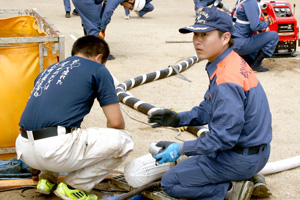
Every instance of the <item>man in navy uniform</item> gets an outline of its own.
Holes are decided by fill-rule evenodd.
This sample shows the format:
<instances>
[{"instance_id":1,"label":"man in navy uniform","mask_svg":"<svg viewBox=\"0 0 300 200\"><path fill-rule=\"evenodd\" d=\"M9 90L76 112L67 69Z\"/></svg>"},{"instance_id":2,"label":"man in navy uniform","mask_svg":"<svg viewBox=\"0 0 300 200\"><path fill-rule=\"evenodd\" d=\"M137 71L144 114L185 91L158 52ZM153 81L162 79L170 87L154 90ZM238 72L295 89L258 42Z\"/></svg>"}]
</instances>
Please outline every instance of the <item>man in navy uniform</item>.
<instances>
[{"instance_id":1,"label":"man in navy uniform","mask_svg":"<svg viewBox=\"0 0 300 200\"><path fill-rule=\"evenodd\" d=\"M180 33L193 33L193 44L199 59L207 59L206 69L210 84L202 102L188 111L177 113L168 109L154 111L149 117L149 122L154 123L152 127L167 126L175 127L188 126L199 126L208 124L209 131L195 140L178 143L166 142L162 141L156 144L166 150L154 157L160 164L166 162L174 162L182 155L192 156L176 165L164 174L161 181L161 187L167 194L175 198L213 200L227 199L232 200L250 200L253 189L253 184L251 177L255 176L267 163L270 153L270 143L272 138L271 115L267 98L263 88L252 69L232 48L234 42L231 37L233 26L231 16L224 12L215 8L204 7L197 17L195 24L179 29Z\"/></svg>"},{"instance_id":2,"label":"man in navy uniform","mask_svg":"<svg viewBox=\"0 0 300 200\"><path fill-rule=\"evenodd\" d=\"M262 22L260 19L261 14L260 1L252 0L238 0L236 9L234 15L236 19L232 34L235 41L233 48L237 53L245 59L254 71L261 72L269 71L269 69L262 66L261 65L263 59L272 56L274 52L279 39L278 33L274 31L267 31L254 35L253 36L254 32L259 32L263 30L268 29L268 26L272 24L273 20L271 16L266 16Z\"/></svg>"}]
</instances>

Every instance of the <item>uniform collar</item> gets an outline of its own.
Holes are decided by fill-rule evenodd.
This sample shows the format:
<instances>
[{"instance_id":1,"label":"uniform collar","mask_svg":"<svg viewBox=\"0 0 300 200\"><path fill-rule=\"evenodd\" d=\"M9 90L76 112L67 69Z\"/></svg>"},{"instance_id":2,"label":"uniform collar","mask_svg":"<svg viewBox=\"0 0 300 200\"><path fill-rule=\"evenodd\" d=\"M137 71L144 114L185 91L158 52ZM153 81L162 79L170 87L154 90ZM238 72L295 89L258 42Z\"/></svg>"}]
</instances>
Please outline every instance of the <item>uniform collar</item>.
<instances>
[{"instance_id":1,"label":"uniform collar","mask_svg":"<svg viewBox=\"0 0 300 200\"><path fill-rule=\"evenodd\" d=\"M206 66L206 70L210 79L211 80L212 80L215 74L215 72L217 68L217 64L219 63L227 57L232 51L233 50L232 47L230 47L228 48L217 57L212 63L208 62Z\"/></svg>"}]
</instances>

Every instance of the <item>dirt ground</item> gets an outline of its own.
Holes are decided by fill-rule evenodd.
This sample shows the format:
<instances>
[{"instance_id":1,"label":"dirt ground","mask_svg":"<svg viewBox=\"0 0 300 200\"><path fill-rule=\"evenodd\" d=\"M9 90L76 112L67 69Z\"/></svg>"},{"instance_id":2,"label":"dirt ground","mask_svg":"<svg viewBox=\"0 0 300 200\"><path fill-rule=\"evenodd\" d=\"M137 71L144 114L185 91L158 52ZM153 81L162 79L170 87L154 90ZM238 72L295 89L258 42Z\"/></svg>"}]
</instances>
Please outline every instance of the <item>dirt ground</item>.
<instances>
[{"instance_id":1,"label":"dirt ground","mask_svg":"<svg viewBox=\"0 0 300 200\"><path fill-rule=\"evenodd\" d=\"M194 4L192 0L153 0L155 10L139 19L133 11L129 20L124 19L125 13L123 7L119 6L106 30L106 39L110 46L111 52L117 59L108 62L107 67L116 79L116 84L138 76L166 68L195 55L191 41L192 34L183 35L178 32L179 28L194 23ZM273 136L271 154L269 162L275 162L300 155L299 143L300 139L299 131L300 127L300 102L299 98L300 90L300 59L269 59L264 61L263 65L271 69L267 73L256 73L265 90L268 97L273 119ZM201 61L182 74L192 81L188 82L178 76L174 76L139 86L128 91L135 97L158 107L175 109L177 111L185 111L190 109L201 101L209 83L205 68L206 61ZM83 36L80 17L74 16L68 19L64 17L65 12L63 2L59 0L46 1L42 0L0 0L0 9L11 8L15 9L28 8L36 8L56 26L65 36L65 45L66 57L70 56L71 47L74 41L70 35L77 37ZM127 129L132 135L135 145L135 149L117 171L123 171L124 166L133 159L147 154L149 145L160 140L181 141L176 139L177 132L171 129L161 128L152 129L147 123L147 116L123 104L122 107ZM300 178L300 167L265 176L266 180L273 194L268 200L300 200L299 182ZM59 199L53 195L47 197L36 194L32 188L23 192L19 190L0 192L0 199L6 200L33 199L41 200L46 199ZM91 112L84 120L82 127L88 127L93 126L104 127L106 122L101 110L96 102ZM296 4L296 18L300 20L300 0L286 0L292 4ZM190 132L182 132L179 138L186 140L196 139ZM235 1L224 0L223 3L232 7ZM181 44L177 41L186 41ZM169 41L174 43L165 43Z\"/></svg>"}]
</instances>

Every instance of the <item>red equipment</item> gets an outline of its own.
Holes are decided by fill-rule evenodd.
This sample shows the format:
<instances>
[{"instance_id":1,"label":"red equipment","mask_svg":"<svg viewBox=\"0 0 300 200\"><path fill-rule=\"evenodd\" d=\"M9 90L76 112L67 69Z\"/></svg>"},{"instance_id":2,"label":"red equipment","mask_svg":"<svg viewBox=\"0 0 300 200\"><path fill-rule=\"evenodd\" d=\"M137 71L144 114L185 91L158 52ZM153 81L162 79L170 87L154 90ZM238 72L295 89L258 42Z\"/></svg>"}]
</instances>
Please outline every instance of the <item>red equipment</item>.
<instances>
[{"instance_id":1,"label":"red equipment","mask_svg":"<svg viewBox=\"0 0 300 200\"><path fill-rule=\"evenodd\" d=\"M272 31L276 31L279 35L279 41L276 47L274 54L292 54L296 51L296 47L297 41L299 38L298 34L299 32L299 28L297 25L297 21L292 11L292 7L291 7L290 3L281 1L267 1L263 2L263 0L261 3L261 7L263 15L267 16L271 16L274 20L273 24L269 26L269 30ZM300 46L299 43L300 41L298 41L298 46ZM295 8L295 3L294 6Z\"/></svg>"}]
</instances>

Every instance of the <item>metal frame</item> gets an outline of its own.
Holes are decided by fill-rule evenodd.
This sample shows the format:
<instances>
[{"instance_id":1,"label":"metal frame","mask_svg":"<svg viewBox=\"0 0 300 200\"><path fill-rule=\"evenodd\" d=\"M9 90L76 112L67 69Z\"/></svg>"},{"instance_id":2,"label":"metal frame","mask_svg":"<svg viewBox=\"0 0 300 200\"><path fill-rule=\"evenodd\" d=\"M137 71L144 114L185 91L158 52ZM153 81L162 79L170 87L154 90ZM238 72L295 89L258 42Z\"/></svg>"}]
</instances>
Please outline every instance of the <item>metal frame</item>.
<instances>
[{"instance_id":1,"label":"metal frame","mask_svg":"<svg viewBox=\"0 0 300 200\"><path fill-rule=\"evenodd\" d=\"M56 28L52 22L51 22L39 12L38 12L36 8L32 8L34 9L0 9L0 14L7 14L26 15L33 16L37 18L37 22L40 29L48 34L48 36L28 37L0 37L0 44L2 45L6 45L20 43L39 43L39 66L40 72L42 72L44 68L44 53L43 43L46 42L54 42L54 51L59 51L59 56L60 60L64 60L65 58L65 42L64 35Z\"/></svg>"},{"instance_id":2,"label":"metal frame","mask_svg":"<svg viewBox=\"0 0 300 200\"><path fill-rule=\"evenodd\" d=\"M65 39L63 34L54 26L52 22L51 22L39 12L38 12L36 8L31 9L0 9L0 14L14 14L18 16L27 15L36 17L38 25L40 29L48 34L48 36L26 37L0 37L0 46L13 46L13 44L32 43L39 43L39 69L41 73L44 69L44 56L47 52L44 50L43 43L50 42L54 42L53 53L59 51L59 59L64 61L65 57ZM8 148L0 148L0 155L15 153L15 147L10 147Z\"/></svg>"}]
</instances>

